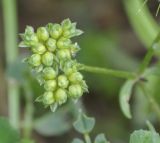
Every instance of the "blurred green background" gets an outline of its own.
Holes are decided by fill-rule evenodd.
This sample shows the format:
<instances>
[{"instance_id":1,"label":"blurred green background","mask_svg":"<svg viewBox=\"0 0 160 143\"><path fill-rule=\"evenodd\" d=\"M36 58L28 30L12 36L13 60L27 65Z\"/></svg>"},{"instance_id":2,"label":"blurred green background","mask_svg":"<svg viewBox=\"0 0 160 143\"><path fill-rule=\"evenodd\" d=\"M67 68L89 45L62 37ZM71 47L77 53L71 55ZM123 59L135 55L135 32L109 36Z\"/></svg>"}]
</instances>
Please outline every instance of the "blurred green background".
<instances>
[{"instance_id":1,"label":"blurred green background","mask_svg":"<svg viewBox=\"0 0 160 143\"><path fill-rule=\"evenodd\" d=\"M136 36L129 23L121 0L18 0L17 3L18 25L18 33L23 33L26 25L31 25L35 28L50 22L61 22L63 19L68 18L78 23L78 28L83 30L85 34L73 40L78 42L81 48L81 50L77 56L80 63L96 66L127 70L132 71L139 65L139 61L144 57L146 50ZM84 107L88 115L96 117L96 126L93 132L92 137L100 132L104 132L111 142L118 143L125 143L128 141L129 135L133 130L145 127L145 123L146 117L156 122L154 115L148 106L148 105L141 93L137 92L133 98L132 103L132 109L134 113L134 118L131 120L126 119L120 110L118 98L119 90L124 81L113 77L109 77L83 72L89 88L89 93L84 95L82 101L77 105L65 105L60 111L56 112L54 116L47 109L43 109L43 106L34 102L35 109L34 114L35 120L35 125L32 136L39 143L52 143L54 142L59 143L70 142L74 136L78 136L72 127L71 123L74 119L73 106L77 107L75 113L82 106ZM21 118L23 118L25 103L23 83L25 79L29 82L34 98L42 93L42 90L29 72L25 65L21 63L21 57L27 53L27 51L17 47L19 52L19 56L15 62L7 68L6 63L4 36L4 27L3 18L2 5L0 2L0 115L8 117L8 109L7 92L8 94L7 81L8 77L14 78L20 87L21 113ZM154 1L149 3L150 9L154 16L157 5ZM150 83L152 87L156 83ZM159 86L157 89L157 96Z\"/></svg>"}]
</instances>

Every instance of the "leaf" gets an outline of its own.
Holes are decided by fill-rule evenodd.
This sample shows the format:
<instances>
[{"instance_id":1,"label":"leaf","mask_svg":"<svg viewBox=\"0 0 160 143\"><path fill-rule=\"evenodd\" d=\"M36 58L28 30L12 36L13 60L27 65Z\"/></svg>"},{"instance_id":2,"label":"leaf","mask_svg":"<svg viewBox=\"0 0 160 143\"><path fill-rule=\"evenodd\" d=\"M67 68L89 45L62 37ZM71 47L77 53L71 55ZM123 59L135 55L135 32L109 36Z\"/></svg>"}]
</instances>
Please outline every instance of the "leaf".
<instances>
[{"instance_id":1,"label":"leaf","mask_svg":"<svg viewBox=\"0 0 160 143\"><path fill-rule=\"evenodd\" d=\"M42 135L47 136L60 135L68 131L71 127L72 126L70 122L67 121L67 115L65 111L60 110L58 111L53 113L49 113L37 119L34 123L34 129L39 133Z\"/></svg>"},{"instance_id":2,"label":"leaf","mask_svg":"<svg viewBox=\"0 0 160 143\"><path fill-rule=\"evenodd\" d=\"M91 132L95 124L95 119L93 118L87 117L85 114L81 113L80 114L77 121L75 121L73 125L76 131L78 131L80 133L85 134Z\"/></svg>"},{"instance_id":3,"label":"leaf","mask_svg":"<svg viewBox=\"0 0 160 143\"><path fill-rule=\"evenodd\" d=\"M129 100L131 96L133 86L135 82L134 80L129 80L127 81L126 81L124 85L122 87L120 91L120 96L119 94L120 100L119 98L120 102L120 106L122 111L126 117L130 119L131 118L132 118L131 112L130 109Z\"/></svg>"},{"instance_id":4,"label":"leaf","mask_svg":"<svg viewBox=\"0 0 160 143\"><path fill-rule=\"evenodd\" d=\"M153 135L152 131L140 130L137 131L135 131L131 134L130 141L129 143L160 143L160 138L159 134L155 132Z\"/></svg>"},{"instance_id":5,"label":"leaf","mask_svg":"<svg viewBox=\"0 0 160 143\"><path fill-rule=\"evenodd\" d=\"M85 143L83 141L77 138L76 138L71 142L74 143Z\"/></svg>"},{"instance_id":6,"label":"leaf","mask_svg":"<svg viewBox=\"0 0 160 143\"><path fill-rule=\"evenodd\" d=\"M50 108L52 112L55 112L57 110L58 106L58 104L56 103L52 103L54 104L50 105Z\"/></svg>"},{"instance_id":7,"label":"leaf","mask_svg":"<svg viewBox=\"0 0 160 143\"><path fill-rule=\"evenodd\" d=\"M0 143L19 143L19 136L18 132L14 129L12 128L7 119L1 117L0 120Z\"/></svg>"},{"instance_id":8,"label":"leaf","mask_svg":"<svg viewBox=\"0 0 160 143\"><path fill-rule=\"evenodd\" d=\"M100 134L98 134L95 139L95 142L93 143L109 143L106 138L104 134L102 133Z\"/></svg>"},{"instance_id":9,"label":"leaf","mask_svg":"<svg viewBox=\"0 0 160 143\"><path fill-rule=\"evenodd\" d=\"M156 66L148 68L144 73L144 75L143 73L144 78L152 75L156 76L160 76L160 66L156 65Z\"/></svg>"},{"instance_id":10,"label":"leaf","mask_svg":"<svg viewBox=\"0 0 160 143\"><path fill-rule=\"evenodd\" d=\"M25 48L29 46L23 41L21 41L18 46L18 47Z\"/></svg>"}]
</instances>

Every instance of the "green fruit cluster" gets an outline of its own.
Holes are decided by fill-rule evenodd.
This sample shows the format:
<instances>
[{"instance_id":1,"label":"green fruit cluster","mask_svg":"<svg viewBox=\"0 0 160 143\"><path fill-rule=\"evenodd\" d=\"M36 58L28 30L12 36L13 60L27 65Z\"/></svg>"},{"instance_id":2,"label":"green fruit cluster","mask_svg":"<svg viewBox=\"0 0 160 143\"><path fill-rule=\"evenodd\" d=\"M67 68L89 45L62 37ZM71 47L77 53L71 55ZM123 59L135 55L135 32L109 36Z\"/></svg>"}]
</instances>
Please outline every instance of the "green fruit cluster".
<instances>
[{"instance_id":1,"label":"green fruit cluster","mask_svg":"<svg viewBox=\"0 0 160 143\"><path fill-rule=\"evenodd\" d=\"M19 45L21 47L28 47L31 53L25 60L36 73L37 78L40 84L45 90L44 94L38 97L36 101L42 102L46 107L50 106L53 111L60 105L66 103L68 99L72 99L76 100L83 95L83 93L87 91L87 85L83 79L83 75L79 71L77 62L74 58L76 54L80 49L79 44L71 42L71 38L80 35L84 32L76 28L76 23L72 23L69 19L65 19L59 24L55 23L55 24L50 23L45 26L39 27L35 32L32 26L27 26L24 33L20 35L22 39Z\"/></svg>"}]
</instances>

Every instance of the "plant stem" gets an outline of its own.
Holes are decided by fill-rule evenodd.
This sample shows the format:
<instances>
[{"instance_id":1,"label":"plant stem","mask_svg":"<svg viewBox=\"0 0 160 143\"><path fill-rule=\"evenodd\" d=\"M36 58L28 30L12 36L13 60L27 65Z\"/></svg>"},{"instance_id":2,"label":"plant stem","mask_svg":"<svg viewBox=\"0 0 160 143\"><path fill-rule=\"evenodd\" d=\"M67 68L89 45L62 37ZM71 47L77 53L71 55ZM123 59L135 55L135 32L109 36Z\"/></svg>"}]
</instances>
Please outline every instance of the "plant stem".
<instances>
[{"instance_id":1,"label":"plant stem","mask_svg":"<svg viewBox=\"0 0 160 143\"><path fill-rule=\"evenodd\" d=\"M149 49L142 62L142 63L139 68L139 74L142 74L148 66L154 54L154 49L152 47L150 48Z\"/></svg>"},{"instance_id":2,"label":"plant stem","mask_svg":"<svg viewBox=\"0 0 160 143\"><path fill-rule=\"evenodd\" d=\"M84 65L81 64L82 69L80 70L82 70L93 73L103 74L117 77L122 78L131 79L134 78L132 79L136 78L136 74L132 72L128 72L124 71L114 70L105 68L95 67Z\"/></svg>"},{"instance_id":3,"label":"plant stem","mask_svg":"<svg viewBox=\"0 0 160 143\"><path fill-rule=\"evenodd\" d=\"M156 101L152 96L150 96L148 91L146 91L146 89L142 83L141 84L141 88L144 94L147 98L153 109L157 115L157 116L160 122L160 106L159 105Z\"/></svg>"},{"instance_id":4,"label":"plant stem","mask_svg":"<svg viewBox=\"0 0 160 143\"><path fill-rule=\"evenodd\" d=\"M3 12L4 27L5 39L5 50L6 58L7 68L16 60L18 56L17 39L17 23L16 0L2 0ZM9 116L11 125L18 129L19 127L19 90L18 85L15 81L14 79L9 79L8 82L8 93L9 111Z\"/></svg>"},{"instance_id":5,"label":"plant stem","mask_svg":"<svg viewBox=\"0 0 160 143\"><path fill-rule=\"evenodd\" d=\"M91 139L89 135L90 134L85 133L87 134L84 134L84 138L86 143L91 143Z\"/></svg>"},{"instance_id":6,"label":"plant stem","mask_svg":"<svg viewBox=\"0 0 160 143\"><path fill-rule=\"evenodd\" d=\"M160 32L159 32L153 42L152 45L147 52L147 53L144 58L141 65L140 64L139 70L139 74L142 74L148 66L154 54L154 45L156 45L160 38Z\"/></svg>"},{"instance_id":7,"label":"plant stem","mask_svg":"<svg viewBox=\"0 0 160 143\"><path fill-rule=\"evenodd\" d=\"M25 97L26 105L25 104L25 109L24 114L25 112L24 119L24 127L23 125L24 133L24 138L29 139L31 138L32 129L33 125L33 121L32 123L33 119L34 108L33 101L33 93L30 85L27 81L23 81L26 83L23 84Z\"/></svg>"}]
</instances>

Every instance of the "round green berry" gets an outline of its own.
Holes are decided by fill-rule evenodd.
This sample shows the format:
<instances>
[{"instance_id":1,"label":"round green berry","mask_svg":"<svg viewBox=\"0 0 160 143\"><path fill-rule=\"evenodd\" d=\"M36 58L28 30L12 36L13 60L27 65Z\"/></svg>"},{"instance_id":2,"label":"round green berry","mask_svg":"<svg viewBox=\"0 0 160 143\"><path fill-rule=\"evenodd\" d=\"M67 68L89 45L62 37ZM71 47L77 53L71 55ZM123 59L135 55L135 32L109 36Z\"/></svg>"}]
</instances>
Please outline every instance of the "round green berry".
<instances>
[{"instance_id":1,"label":"round green berry","mask_svg":"<svg viewBox=\"0 0 160 143\"><path fill-rule=\"evenodd\" d=\"M83 80L83 75L79 72L73 72L75 73L71 73L68 78L69 80L70 81L74 83L76 83L82 80Z\"/></svg>"},{"instance_id":2,"label":"round green berry","mask_svg":"<svg viewBox=\"0 0 160 143\"><path fill-rule=\"evenodd\" d=\"M62 104L66 102L67 98L67 94L65 90L60 88L55 92L55 99L58 104Z\"/></svg>"},{"instance_id":3,"label":"round green berry","mask_svg":"<svg viewBox=\"0 0 160 143\"><path fill-rule=\"evenodd\" d=\"M69 88L69 96L73 98L79 98L81 95L82 97L83 91L80 85L78 84L72 84L74 85L70 85Z\"/></svg>"},{"instance_id":4,"label":"round green berry","mask_svg":"<svg viewBox=\"0 0 160 143\"><path fill-rule=\"evenodd\" d=\"M57 53L57 57L61 60L62 58L62 60L66 59L70 59L71 57L71 55L69 49L60 49L62 50L58 50Z\"/></svg>"},{"instance_id":5,"label":"round green berry","mask_svg":"<svg viewBox=\"0 0 160 143\"><path fill-rule=\"evenodd\" d=\"M61 75L59 76L58 77L58 86L62 88L67 88L69 83L69 82L66 76L65 75Z\"/></svg>"},{"instance_id":6,"label":"round green berry","mask_svg":"<svg viewBox=\"0 0 160 143\"><path fill-rule=\"evenodd\" d=\"M46 43L47 48L49 51L54 52L56 48L56 40L51 38L49 38Z\"/></svg>"},{"instance_id":7,"label":"round green berry","mask_svg":"<svg viewBox=\"0 0 160 143\"><path fill-rule=\"evenodd\" d=\"M56 78L57 74L57 73L54 69L50 67L47 67L43 69L43 76L45 80L51 80Z\"/></svg>"},{"instance_id":8,"label":"round green berry","mask_svg":"<svg viewBox=\"0 0 160 143\"><path fill-rule=\"evenodd\" d=\"M37 30L37 36L39 40L45 41L49 38L49 34L46 28L44 27L39 27Z\"/></svg>"},{"instance_id":9,"label":"round green berry","mask_svg":"<svg viewBox=\"0 0 160 143\"><path fill-rule=\"evenodd\" d=\"M55 101L53 94L53 92L45 92L43 96L43 103L46 105L50 105L54 103Z\"/></svg>"},{"instance_id":10,"label":"round green berry","mask_svg":"<svg viewBox=\"0 0 160 143\"><path fill-rule=\"evenodd\" d=\"M37 45L32 46L32 48L31 48L33 53L42 54L46 51L46 49L44 45L40 43L35 44Z\"/></svg>"},{"instance_id":11,"label":"round green berry","mask_svg":"<svg viewBox=\"0 0 160 143\"><path fill-rule=\"evenodd\" d=\"M60 38L57 42L57 47L60 49L69 48L69 47L71 44L71 40L67 38L61 37L63 38Z\"/></svg>"},{"instance_id":12,"label":"round green berry","mask_svg":"<svg viewBox=\"0 0 160 143\"><path fill-rule=\"evenodd\" d=\"M56 80L47 80L46 82L45 80L44 86L45 90L50 91L54 91L56 89L57 85L57 84Z\"/></svg>"},{"instance_id":13,"label":"round green berry","mask_svg":"<svg viewBox=\"0 0 160 143\"><path fill-rule=\"evenodd\" d=\"M46 66L51 66L53 64L53 60L54 56L51 52L46 52L46 53L42 55L42 63Z\"/></svg>"},{"instance_id":14,"label":"round green berry","mask_svg":"<svg viewBox=\"0 0 160 143\"><path fill-rule=\"evenodd\" d=\"M61 25L57 24L54 24L50 26L49 31L50 34L52 38L56 39L60 37L62 33L62 29Z\"/></svg>"},{"instance_id":15,"label":"round green berry","mask_svg":"<svg viewBox=\"0 0 160 143\"><path fill-rule=\"evenodd\" d=\"M33 66L37 66L41 65L41 56L38 54L33 54L32 56L31 54L31 58L30 56L28 63L29 61L29 64Z\"/></svg>"}]
</instances>

